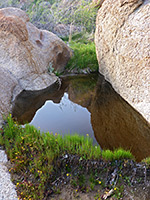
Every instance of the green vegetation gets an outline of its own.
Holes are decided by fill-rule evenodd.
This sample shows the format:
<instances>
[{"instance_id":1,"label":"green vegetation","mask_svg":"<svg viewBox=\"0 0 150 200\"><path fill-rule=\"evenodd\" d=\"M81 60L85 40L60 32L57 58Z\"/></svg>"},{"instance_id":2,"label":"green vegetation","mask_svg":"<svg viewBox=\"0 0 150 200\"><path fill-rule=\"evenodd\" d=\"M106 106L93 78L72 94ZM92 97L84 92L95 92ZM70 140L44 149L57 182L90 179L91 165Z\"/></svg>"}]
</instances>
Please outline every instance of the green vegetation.
<instances>
[{"instance_id":1,"label":"green vegetation","mask_svg":"<svg viewBox=\"0 0 150 200\"><path fill-rule=\"evenodd\" d=\"M95 22L97 10L92 3L92 0L72 0L64 2L60 0L58 0L52 5L51 9L53 16L55 20L56 21L63 24L70 24L71 26L75 26L80 28L86 32L90 32L94 31L95 27Z\"/></svg>"},{"instance_id":2,"label":"green vegetation","mask_svg":"<svg viewBox=\"0 0 150 200\"><path fill-rule=\"evenodd\" d=\"M73 51L73 55L68 64L66 68L71 69L75 69L73 68L79 69L83 69L88 68L92 71L98 71L98 62L96 56L95 46L94 42L89 42L86 44L80 42L76 42L72 41L70 44L70 47Z\"/></svg>"},{"instance_id":3,"label":"green vegetation","mask_svg":"<svg viewBox=\"0 0 150 200\"><path fill-rule=\"evenodd\" d=\"M115 152L109 151L111 150L106 150L102 152L102 155L103 159L113 161L114 159L117 160L126 158L130 159L134 159L134 158L130 151L128 151L130 150L126 151L121 148L119 149L113 151Z\"/></svg>"},{"instance_id":4,"label":"green vegetation","mask_svg":"<svg viewBox=\"0 0 150 200\"><path fill-rule=\"evenodd\" d=\"M101 152L100 146L94 145L93 147L93 142L91 138L87 135L86 137L75 134L74 136L67 135L63 137L55 133L55 136L51 133L42 133L38 130L32 126L28 125L22 127L12 120L11 115L7 119L7 123L4 127L2 132L0 135L0 143L6 150L8 157L12 164L9 171L14 175L16 174L14 181L17 187L19 198L26 199L44 199L46 194L46 189L53 179L55 180L58 172L56 167L60 168L56 162L57 158L64 157L70 155L76 155L79 157L78 161L80 162L91 159L98 160L104 159L106 160L125 159L132 158L131 152L126 152L121 149L117 150L113 152L107 150ZM85 184L86 180L83 174L78 174L77 179L72 177L72 183L74 186L78 185L81 187ZM96 184L101 184L100 180L94 178L94 175L91 175L89 179L90 183L90 188L93 189ZM65 164L64 169L66 177L71 177L71 167L69 164ZM56 172L55 178L52 178L52 174L54 175ZM80 165L81 170L84 170L82 165ZM58 187L56 191L59 189Z\"/></svg>"},{"instance_id":5,"label":"green vegetation","mask_svg":"<svg viewBox=\"0 0 150 200\"><path fill-rule=\"evenodd\" d=\"M150 157L146 158L141 161L147 164L150 165Z\"/></svg>"},{"instance_id":6,"label":"green vegetation","mask_svg":"<svg viewBox=\"0 0 150 200\"><path fill-rule=\"evenodd\" d=\"M32 0L24 1L20 2L20 0L6 0L4 1L0 0L0 7L6 7L11 6L18 7L26 11L28 14L30 18L31 22L38 26L39 28L43 28L51 31L55 31L55 27L59 24L62 24L67 25L66 28L67 32L66 33L70 34L74 32L81 31L90 32L94 31L95 27L95 22L97 10L92 3L92 0L71 0L67 1L59 0Z\"/></svg>"},{"instance_id":7,"label":"green vegetation","mask_svg":"<svg viewBox=\"0 0 150 200\"><path fill-rule=\"evenodd\" d=\"M71 42L69 42L69 46L72 50L73 52L72 57L68 63L66 67L67 68L71 70L74 69L76 69L80 71L80 69L90 69L90 71L98 71L98 67L99 68L97 59L96 54L95 43L92 41L94 37L93 34L90 34L82 32L83 33L77 33L72 35L72 39ZM66 36L61 39L67 42L69 39L69 37Z\"/></svg>"}]
</instances>

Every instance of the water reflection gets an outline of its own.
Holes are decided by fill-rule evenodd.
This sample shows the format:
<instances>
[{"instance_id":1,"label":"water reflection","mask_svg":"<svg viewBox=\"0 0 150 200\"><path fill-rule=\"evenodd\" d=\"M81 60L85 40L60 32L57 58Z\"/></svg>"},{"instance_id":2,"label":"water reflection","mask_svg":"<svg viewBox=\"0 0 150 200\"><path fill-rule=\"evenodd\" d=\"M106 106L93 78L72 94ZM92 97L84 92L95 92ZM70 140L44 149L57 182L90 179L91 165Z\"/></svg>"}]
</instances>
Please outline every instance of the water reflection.
<instances>
[{"instance_id":1,"label":"water reflection","mask_svg":"<svg viewBox=\"0 0 150 200\"><path fill-rule=\"evenodd\" d=\"M74 103L68 99L68 95L66 92L58 105L52 102L54 101L48 101L45 103L43 108L38 110L35 116L31 122L31 124L37 127L39 126L42 131L50 131L54 133L58 133L63 135L67 133L72 134L77 132L78 133L82 135L90 134L89 135L89 136L94 137L94 136L92 128L90 121L90 114L87 110L87 109L79 105ZM96 139L94 138L94 142L96 142Z\"/></svg>"},{"instance_id":2,"label":"water reflection","mask_svg":"<svg viewBox=\"0 0 150 200\"><path fill-rule=\"evenodd\" d=\"M112 149L122 147L125 149L130 149L136 157L138 161L150 155L150 127L142 116L136 111L114 91L110 84L100 75L92 74L88 76L83 75L68 77L63 77L61 88L58 83L54 84L48 88L39 92L24 91L15 99L13 110L13 114L20 122L31 121L32 124L39 126L45 131L49 130L49 131L66 133L69 131L87 134L88 133L92 136L94 130L94 134L98 142L103 149ZM42 105L45 105L37 113L36 112ZM32 121L32 119L35 113L36 115ZM52 101L45 102L50 99ZM89 122L91 117L91 123ZM92 131L91 124L93 129Z\"/></svg>"},{"instance_id":3,"label":"water reflection","mask_svg":"<svg viewBox=\"0 0 150 200\"><path fill-rule=\"evenodd\" d=\"M130 149L132 153L136 156L137 162L144 158L150 156L150 126L140 114L133 108L122 98L114 91L109 83L103 79L100 75L95 90L95 94L92 100L90 107L91 117L91 121L95 136L98 142L103 149L112 149L122 147L125 149Z\"/></svg>"},{"instance_id":4,"label":"water reflection","mask_svg":"<svg viewBox=\"0 0 150 200\"><path fill-rule=\"evenodd\" d=\"M72 134L76 132L82 135L88 135L93 138L93 142L97 144L94 134L90 121L90 113L87 109L89 101L89 93L87 93L87 97L88 101L82 99L81 105L69 100L70 96L74 101L76 96L76 102L79 97L89 89L89 91L94 89L97 82L98 75L96 73L95 75L85 76L78 76L62 77L61 84L61 88L58 83L54 84L48 88L44 90L31 92L32 91L24 91L18 95L13 104L13 115L19 122L23 124L29 122L36 127L40 127L41 131L47 131L55 133L60 133L63 135L67 133ZM83 107L84 103L86 106Z\"/></svg>"}]
</instances>

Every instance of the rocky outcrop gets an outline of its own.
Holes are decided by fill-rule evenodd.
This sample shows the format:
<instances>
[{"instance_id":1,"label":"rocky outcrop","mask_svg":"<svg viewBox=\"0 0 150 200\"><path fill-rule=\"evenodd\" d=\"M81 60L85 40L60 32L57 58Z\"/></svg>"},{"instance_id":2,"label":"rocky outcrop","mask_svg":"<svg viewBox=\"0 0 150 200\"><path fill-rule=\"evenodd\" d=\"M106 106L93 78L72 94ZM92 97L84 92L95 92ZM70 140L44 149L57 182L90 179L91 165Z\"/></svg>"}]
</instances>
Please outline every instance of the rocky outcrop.
<instances>
[{"instance_id":1,"label":"rocky outcrop","mask_svg":"<svg viewBox=\"0 0 150 200\"><path fill-rule=\"evenodd\" d=\"M49 75L50 68L53 68L58 71L63 71L65 66L70 58L70 50L64 42L51 32L45 30L41 30L37 29L34 25L30 23L27 14L23 11L17 8L5 8L0 10L0 74L0 89L1 93L0 100L1 101L0 108L0 113L7 114L10 110L11 101L23 90L40 90L45 88L49 86L57 80L57 77L53 74Z\"/></svg>"},{"instance_id":2,"label":"rocky outcrop","mask_svg":"<svg viewBox=\"0 0 150 200\"><path fill-rule=\"evenodd\" d=\"M98 12L96 26L95 40L97 56L99 64L99 70L105 77L113 86L116 91L138 111L143 115L146 120L150 122L150 14L150 0L105 0L102 5Z\"/></svg>"}]
</instances>

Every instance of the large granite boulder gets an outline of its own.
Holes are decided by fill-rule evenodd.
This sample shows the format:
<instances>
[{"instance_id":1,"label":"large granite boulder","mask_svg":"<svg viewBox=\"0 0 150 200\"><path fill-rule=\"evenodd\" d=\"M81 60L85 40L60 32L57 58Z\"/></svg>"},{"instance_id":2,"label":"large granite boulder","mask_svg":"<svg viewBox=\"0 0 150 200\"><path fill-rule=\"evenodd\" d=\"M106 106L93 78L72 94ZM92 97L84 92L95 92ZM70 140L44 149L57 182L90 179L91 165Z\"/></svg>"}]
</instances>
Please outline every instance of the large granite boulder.
<instances>
[{"instance_id":1,"label":"large granite boulder","mask_svg":"<svg viewBox=\"0 0 150 200\"><path fill-rule=\"evenodd\" d=\"M97 56L99 64L99 70L112 85L117 92L138 111L143 115L146 120L150 122L150 0L105 0L102 5L98 12L96 26L95 40Z\"/></svg>"},{"instance_id":2,"label":"large granite boulder","mask_svg":"<svg viewBox=\"0 0 150 200\"><path fill-rule=\"evenodd\" d=\"M53 68L58 71L63 71L65 66L70 58L70 50L64 42L51 32L45 30L41 30L37 29L34 25L30 23L27 14L23 11L17 8L5 8L0 10L0 92L1 90L0 99L0 114L5 114L11 111L11 103L20 92L24 90L41 90L49 86L57 81L57 77L53 74L50 75L48 72Z\"/></svg>"}]
</instances>

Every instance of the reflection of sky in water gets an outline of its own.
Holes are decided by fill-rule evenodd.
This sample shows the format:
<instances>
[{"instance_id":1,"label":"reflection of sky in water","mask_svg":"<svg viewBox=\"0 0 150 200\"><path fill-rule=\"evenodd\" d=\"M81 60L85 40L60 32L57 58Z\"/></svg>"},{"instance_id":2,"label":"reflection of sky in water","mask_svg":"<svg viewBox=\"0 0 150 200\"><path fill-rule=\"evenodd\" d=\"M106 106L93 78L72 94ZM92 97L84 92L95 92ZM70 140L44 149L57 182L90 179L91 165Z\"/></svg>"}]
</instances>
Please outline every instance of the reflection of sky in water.
<instances>
[{"instance_id":1,"label":"reflection of sky in water","mask_svg":"<svg viewBox=\"0 0 150 200\"><path fill-rule=\"evenodd\" d=\"M60 103L58 104L53 103L53 101L47 101L43 107L37 111L33 119L30 124L40 128L43 131L47 131L51 132L56 133L56 132L62 134L71 133L71 134L76 132L84 135L89 134L89 136L93 137L95 143L96 141L94 137L92 127L90 121L90 114L87 109L79 105L72 102L68 99L68 94L64 92L64 95Z\"/></svg>"}]
</instances>

